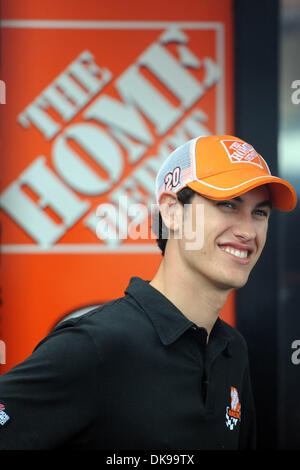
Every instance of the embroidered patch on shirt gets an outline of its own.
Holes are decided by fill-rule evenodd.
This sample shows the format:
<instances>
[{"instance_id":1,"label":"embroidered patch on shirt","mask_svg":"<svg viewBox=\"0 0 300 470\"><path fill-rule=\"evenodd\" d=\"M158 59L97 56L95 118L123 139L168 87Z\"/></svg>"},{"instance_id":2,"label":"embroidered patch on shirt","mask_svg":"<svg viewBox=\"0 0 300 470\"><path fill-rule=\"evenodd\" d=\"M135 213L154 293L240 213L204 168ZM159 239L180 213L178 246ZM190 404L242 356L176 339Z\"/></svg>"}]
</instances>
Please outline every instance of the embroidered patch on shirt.
<instances>
[{"instance_id":1,"label":"embroidered patch on shirt","mask_svg":"<svg viewBox=\"0 0 300 470\"><path fill-rule=\"evenodd\" d=\"M231 399L231 407L227 406L226 409L226 426L231 430L233 430L237 424L238 420L239 422L241 418L241 406L237 389L235 387L231 387L231 393L230 391Z\"/></svg>"},{"instance_id":2,"label":"embroidered patch on shirt","mask_svg":"<svg viewBox=\"0 0 300 470\"><path fill-rule=\"evenodd\" d=\"M0 403L0 425L2 425L2 426L10 419L9 415L5 412L5 408L4 404Z\"/></svg>"}]
</instances>

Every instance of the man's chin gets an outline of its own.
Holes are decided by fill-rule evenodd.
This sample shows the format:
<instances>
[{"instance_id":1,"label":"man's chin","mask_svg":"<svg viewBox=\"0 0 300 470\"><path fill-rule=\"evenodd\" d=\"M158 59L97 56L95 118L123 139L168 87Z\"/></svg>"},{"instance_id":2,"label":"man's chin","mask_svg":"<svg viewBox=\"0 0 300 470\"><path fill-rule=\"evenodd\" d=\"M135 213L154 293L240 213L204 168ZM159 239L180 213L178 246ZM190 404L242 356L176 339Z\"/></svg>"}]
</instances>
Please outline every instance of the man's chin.
<instances>
[{"instance_id":1,"label":"man's chin","mask_svg":"<svg viewBox=\"0 0 300 470\"><path fill-rule=\"evenodd\" d=\"M245 286L248 280L249 275L245 277L236 277L228 279L227 280L220 283L219 286L221 289L226 290L230 290L234 289L236 290L241 288Z\"/></svg>"}]
</instances>

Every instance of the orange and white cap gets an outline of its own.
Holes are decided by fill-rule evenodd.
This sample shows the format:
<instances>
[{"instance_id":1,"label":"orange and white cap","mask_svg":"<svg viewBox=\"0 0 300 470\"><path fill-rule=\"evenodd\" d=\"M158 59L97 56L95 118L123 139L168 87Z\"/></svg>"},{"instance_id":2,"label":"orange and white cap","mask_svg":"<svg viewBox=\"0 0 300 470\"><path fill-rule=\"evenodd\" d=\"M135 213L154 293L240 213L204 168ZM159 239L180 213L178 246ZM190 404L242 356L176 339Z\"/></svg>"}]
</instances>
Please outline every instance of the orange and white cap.
<instances>
[{"instance_id":1,"label":"orange and white cap","mask_svg":"<svg viewBox=\"0 0 300 470\"><path fill-rule=\"evenodd\" d=\"M290 211L296 206L297 198L295 191L290 183L276 176L272 176L266 162L255 150L251 145L236 137L228 135L214 136L200 136L187 142L172 152L162 165L157 175L156 182L156 194L158 203L162 193L166 191L172 191L176 193L185 187L189 187L198 193L210 199L219 200L231 199L266 183L270 190L272 206L283 211Z\"/></svg>"}]
</instances>

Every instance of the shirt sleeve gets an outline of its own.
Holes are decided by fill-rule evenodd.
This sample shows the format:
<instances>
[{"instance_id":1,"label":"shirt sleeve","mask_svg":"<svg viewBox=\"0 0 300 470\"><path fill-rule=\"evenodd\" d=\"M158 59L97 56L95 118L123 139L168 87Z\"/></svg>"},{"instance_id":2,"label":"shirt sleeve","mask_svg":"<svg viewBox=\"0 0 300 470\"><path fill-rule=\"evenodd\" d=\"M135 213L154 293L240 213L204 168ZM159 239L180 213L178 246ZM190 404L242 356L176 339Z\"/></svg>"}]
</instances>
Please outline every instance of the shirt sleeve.
<instances>
[{"instance_id":1,"label":"shirt sleeve","mask_svg":"<svg viewBox=\"0 0 300 470\"><path fill-rule=\"evenodd\" d=\"M52 333L44 340L38 346L29 358L0 377L0 449L7 450L53 449L61 447L82 431L92 425L98 393L97 394L95 376L98 370L99 362L96 350L87 332L77 327L65 327Z\"/></svg>"}]
</instances>

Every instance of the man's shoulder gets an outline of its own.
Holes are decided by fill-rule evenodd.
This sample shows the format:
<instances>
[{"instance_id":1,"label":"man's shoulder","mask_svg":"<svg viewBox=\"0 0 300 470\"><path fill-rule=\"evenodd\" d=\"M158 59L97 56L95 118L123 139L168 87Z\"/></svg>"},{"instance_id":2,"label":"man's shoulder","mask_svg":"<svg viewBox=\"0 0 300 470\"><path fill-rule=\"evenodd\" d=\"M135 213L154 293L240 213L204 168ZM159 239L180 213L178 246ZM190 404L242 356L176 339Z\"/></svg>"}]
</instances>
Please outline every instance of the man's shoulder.
<instances>
[{"instance_id":1,"label":"man's shoulder","mask_svg":"<svg viewBox=\"0 0 300 470\"><path fill-rule=\"evenodd\" d=\"M100 353L109 352L113 349L115 351L125 344L132 343L135 338L142 337L152 327L147 317L137 302L131 296L125 295L122 297L109 301L73 318L62 319L53 329L45 340L54 335L58 335L72 342L73 337L77 341L79 336L83 341L92 343Z\"/></svg>"},{"instance_id":2,"label":"man's shoulder","mask_svg":"<svg viewBox=\"0 0 300 470\"><path fill-rule=\"evenodd\" d=\"M62 318L50 333L54 333L74 328L85 330L92 330L95 328L113 327L122 323L122 318L133 316L136 311L136 307L132 301L125 296L103 303L84 310L83 314L79 314Z\"/></svg>"},{"instance_id":3,"label":"man's shoulder","mask_svg":"<svg viewBox=\"0 0 300 470\"><path fill-rule=\"evenodd\" d=\"M70 327L83 327L88 324L103 322L109 322L113 317L111 316L119 313L124 306L126 310L129 303L125 296L124 296L104 303L85 308L80 313L80 311L62 318L58 323L53 329L53 332L64 329Z\"/></svg>"},{"instance_id":4,"label":"man's shoulder","mask_svg":"<svg viewBox=\"0 0 300 470\"><path fill-rule=\"evenodd\" d=\"M104 362L111 356L115 356L118 352L128 337L130 329L130 317L129 310L133 310L127 299L122 297L108 302L82 314L72 318L62 319L36 346L33 351L34 357L53 357L54 362L58 359L65 364L80 362L86 367L85 363L95 364Z\"/></svg>"},{"instance_id":5,"label":"man's shoulder","mask_svg":"<svg viewBox=\"0 0 300 470\"><path fill-rule=\"evenodd\" d=\"M132 278L128 287L123 295L108 301L104 303L85 308L66 316L60 320L53 330L56 331L69 327L84 327L92 324L95 326L98 324L102 326L117 325L122 325L126 318L126 322L138 318L143 310L141 303L137 302L134 287L141 291L141 288L145 288L148 284L140 278Z\"/></svg>"}]
</instances>

